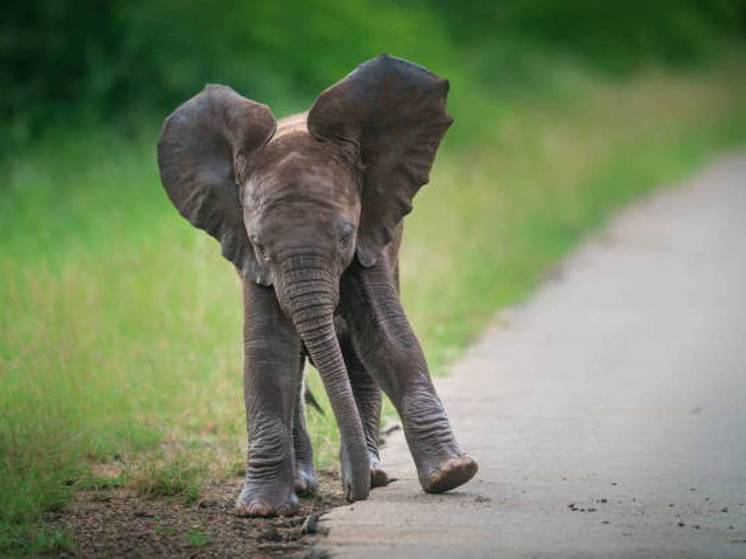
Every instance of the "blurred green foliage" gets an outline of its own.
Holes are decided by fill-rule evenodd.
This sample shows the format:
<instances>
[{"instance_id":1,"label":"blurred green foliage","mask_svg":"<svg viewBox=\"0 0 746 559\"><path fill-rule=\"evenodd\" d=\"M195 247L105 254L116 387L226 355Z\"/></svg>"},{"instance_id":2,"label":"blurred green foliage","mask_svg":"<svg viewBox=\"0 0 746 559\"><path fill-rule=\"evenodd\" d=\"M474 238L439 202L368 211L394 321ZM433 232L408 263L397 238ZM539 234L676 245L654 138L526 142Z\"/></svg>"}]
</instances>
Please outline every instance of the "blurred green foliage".
<instances>
[{"instance_id":1,"label":"blurred green foliage","mask_svg":"<svg viewBox=\"0 0 746 559\"><path fill-rule=\"evenodd\" d=\"M0 74L0 85L7 94L2 97L2 115L16 124L16 133L29 134L71 108L104 119L145 109L169 110L209 82L230 83L234 88L285 111L331 84L361 61L384 50L411 55L426 64L448 54L445 34L439 31L441 22L417 7L400 8L391 2L323 0L289 2L225 0L217 3L204 0L100 1L61 2L53 0L33 0L6 5L1 22L3 68Z\"/></svg>"},{"instance_id":2,"label":"blurred green foliage","mask_svg":"<svg viewBox=\"0 0 746 559\"><path fill-rule=\"evenodd\" d=\"M719 43L742 34L746 28L746 3L737 0L630 0L623 2L604 2L596 0L577 0L561 2L550 0L522 0L506 2L483 0L464 2L457 0L432 0L431 4L451 23L448 27L451 36L459 43L483 45L485 37L493 37L496 44L513 42L545 49L551 49L592 64L598 69L616 71L629 70L648 62L683 63L695 61L713 52Z\"/></svg>"},{"instance_id":3,"label":"blurred green foliage","mask_svg":"<svg viewBox=\"0 0 746 559\"><path fill-rule=\"evenodd\" d=\"M122 114L169 110L209 82L226 82L256 99L270 101L280 114L297 107L365 59L386 50L452 74L465 67L478 79L490 84L519 82L529 77L537 53L563 57L604 70L625 71L649 62L689 63L707 58L723 43L743 35L746 28L746 0L630 0L626 2L515 0L509 2L446 0L295 0L277 1L140 0L10 0L0 10L0 114L7 125L6 146L31 137L50 124L81 116L109 122Z\"/></svg>"}]
</instances>

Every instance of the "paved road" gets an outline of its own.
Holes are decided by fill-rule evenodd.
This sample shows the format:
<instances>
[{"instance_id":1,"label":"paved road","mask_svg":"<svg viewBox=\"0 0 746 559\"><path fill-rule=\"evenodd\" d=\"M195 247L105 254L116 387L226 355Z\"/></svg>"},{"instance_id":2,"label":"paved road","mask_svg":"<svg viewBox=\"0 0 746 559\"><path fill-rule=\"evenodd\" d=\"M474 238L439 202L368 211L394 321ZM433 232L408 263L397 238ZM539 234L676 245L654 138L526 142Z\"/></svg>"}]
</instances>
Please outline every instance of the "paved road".
<instances>
[{"instance_id":1,"label":"paved road","mask_svg":"<svg viewBox=\"0 0 746 559\"><path fill-rule=\"evenodd\" d=\"M464 446L481 464L477 479L449 494L434 496L421 493L402 435L392 438L383 456L399 482L373 492L370 500L333 510L322 522L331 532L322 543L336 557L631 557L746 557L746 157L726 159L675 189L669 189L619 215L602 234L576 251L529 302L502 315L438 388Z\"/></svg>"}]
</instances>

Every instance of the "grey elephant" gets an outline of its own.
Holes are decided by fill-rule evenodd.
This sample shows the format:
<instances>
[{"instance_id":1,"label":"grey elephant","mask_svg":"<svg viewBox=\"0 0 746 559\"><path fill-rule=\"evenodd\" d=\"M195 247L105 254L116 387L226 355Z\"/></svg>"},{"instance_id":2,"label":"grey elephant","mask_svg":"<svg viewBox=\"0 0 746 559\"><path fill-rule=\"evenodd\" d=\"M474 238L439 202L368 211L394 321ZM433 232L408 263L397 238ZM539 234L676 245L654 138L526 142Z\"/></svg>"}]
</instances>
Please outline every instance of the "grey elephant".
<instances>
[{"instance_id":1,"label":"grey elephant","mask_svg":"<svg viewBox=\"0 0 746 559\"><path fill-rule=\"evenodd\" d=\"M244 484L237 502L237 514L248 516L289 515L298 510L298 494L315 492L317 483L302 405L302 377L305 359L309 358L319 372L339 427L341 475L345 497L350 501L367 499L371 486L384 485L389 479L379 460L378 443L382 388L397 409L423 490L435 493L452 489L472 479L478 464L461 450L432 383L423 353L401 306L398 282L398 254L402 236L402 222L418 189L426 182L441 140L453 121L444 108L449 83L416 64L383 54L360 65L346 77L320 94L309 111L276 121L268 106L244 98L228 87L211 84L172 113L164 122L158 146L161 180L173 204L185 218L220 241L223 255L234 264L242 279L244 303L244 394L248 427L248 460Z\"/></svg>"}]
</instances>

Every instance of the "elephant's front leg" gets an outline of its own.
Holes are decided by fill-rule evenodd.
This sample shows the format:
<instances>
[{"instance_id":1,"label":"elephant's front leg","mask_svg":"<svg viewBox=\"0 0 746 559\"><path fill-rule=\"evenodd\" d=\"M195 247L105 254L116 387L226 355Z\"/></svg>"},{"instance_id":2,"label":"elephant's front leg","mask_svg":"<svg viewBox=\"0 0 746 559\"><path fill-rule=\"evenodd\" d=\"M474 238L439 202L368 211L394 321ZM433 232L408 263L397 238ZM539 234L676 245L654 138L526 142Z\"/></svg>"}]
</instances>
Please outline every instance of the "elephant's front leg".
<instances>
[{"instance_id":1,"label":"elephant's front leg","mask_svg":"<svg viewBox=\"0 0 746 559\"><path fill-rule=\"evenodd\" d=\"M454 435L445 411L432 383L421 348L402 309L390 265L383 259L372 268L363 268L355 261L342 277L340 305L342 313L347 321L356 351L366 368L389 397L401 417L407 442L416 465L420 482L426 492L441 492L457 487L472 478L477 470L477 463L462 451Z\"/></svg>"},{"instance_id":2,"label":"elephant's front leg","mask_svg":"<svg viewBox=\"0 0 746 559\"><path fill-rule=\"evenodd\" d=\"M292 419L297 395L300 343L293 327L280 310L273 289L244 282L244 350L245 354L244 373L244 392L248 431L248 459L244 484L236 505L238 514L244 516L268 516L293 514L298 509L298 500L295 494L295 482Z\"/></svg>"}]
</instances>

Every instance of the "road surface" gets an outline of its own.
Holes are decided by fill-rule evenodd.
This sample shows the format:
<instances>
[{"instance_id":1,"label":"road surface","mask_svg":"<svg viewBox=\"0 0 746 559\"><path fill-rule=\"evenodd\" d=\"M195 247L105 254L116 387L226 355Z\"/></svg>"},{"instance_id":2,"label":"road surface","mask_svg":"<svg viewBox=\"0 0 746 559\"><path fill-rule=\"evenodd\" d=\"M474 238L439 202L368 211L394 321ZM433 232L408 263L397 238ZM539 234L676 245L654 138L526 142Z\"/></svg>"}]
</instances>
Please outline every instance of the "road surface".
<instances>
[{"instance_id":1,"label":"road surface","mask_svg":"<svg viewBox=\"0 0 746 559\"><path fill-rule=\"evenodd\" d=\"M388 487L374 490L369 500L332 510L321 522L331 532L319 545L336 557L623 557L746 557L746 156L724 159L675 189L667 189L620 214L604 231L572 254L529 302L499 315L493 326L437 386L464 448L479 461L480 469L474 481L446 495L426 495L419 489L413 465L400 431L390 441L382 454L391 474L400 479Z\"/></svg>"}]
</instances>

